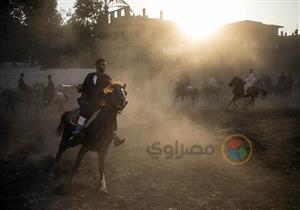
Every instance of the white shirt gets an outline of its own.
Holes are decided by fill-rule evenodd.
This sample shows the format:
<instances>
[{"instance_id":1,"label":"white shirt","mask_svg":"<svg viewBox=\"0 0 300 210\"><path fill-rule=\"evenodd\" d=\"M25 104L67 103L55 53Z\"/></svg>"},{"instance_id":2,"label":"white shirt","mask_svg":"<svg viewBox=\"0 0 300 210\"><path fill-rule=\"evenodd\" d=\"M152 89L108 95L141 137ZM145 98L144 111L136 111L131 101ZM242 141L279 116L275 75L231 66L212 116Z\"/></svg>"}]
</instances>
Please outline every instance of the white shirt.
<instances>
[{"instance_id":1,"label":"white shirt","mask_svg":"<svg viewBox=\"0 0 300 210\"><path fill-rule=\"evenodd\" d=\"M256 78L254 74L255 73L251 73L245 80L245 82L250 84L254 84L255 80L256 82Z\"/></svg>"},{"instance_id":2,"label":"white shirt","mask_svg":"<svg viewBox=\"0 0 300 210\"><path fill-rule=\"evenodd\" d=\"M93 76L93 81L94 85L96 85L97 79L98 78L96 74Z\"/></svg>"}]
</instances>

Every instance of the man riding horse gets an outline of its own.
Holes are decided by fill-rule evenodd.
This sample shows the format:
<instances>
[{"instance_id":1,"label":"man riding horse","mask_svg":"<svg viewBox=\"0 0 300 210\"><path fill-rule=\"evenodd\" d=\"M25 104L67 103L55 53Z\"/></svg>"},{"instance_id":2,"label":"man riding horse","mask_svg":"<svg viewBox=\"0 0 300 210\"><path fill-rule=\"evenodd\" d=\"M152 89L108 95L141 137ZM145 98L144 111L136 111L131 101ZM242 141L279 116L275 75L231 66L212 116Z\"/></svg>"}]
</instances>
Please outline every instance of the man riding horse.
<instances>
[{"instance_id":1,"label":"man riding horse","mask_svg":"<svg viewBox=\"0 0 300 210\"><path fill-rule=\"evenodd\" d=\"M248 89L254 85L256 81L256 78L253 72L253 69L250 69L249 71L249 75L245 80L246 84L245 82L244 88L244 92L246 96Z\"/></svg>"},{"instance_id":2,"label":"man riding horse","mask_svg":"<svg viewBox=\"0 0 300 210\"><path fill-rule=\"evenodd\" d=\"M245 105L246 108L249 104L250 105L254 106L255 102L255 100L260 94L264 97L266 97L268 93L267 92L267 91L262 88L255 86L256 78L253 72L253 68L249 70L250 75L245 80L238 78L240 77L235 77L230 81L229 86L233 88L232 92L233 96L229 103L227 105L228 108L232 103L236 108L237 106L235 103L238 99L250 97L250 102Z\"/></svg>"},{"instance_id":3,"label":"man riding horse","mask_svg":"<svg viewBox=\"0 0 300 210\"><path fill-rule=\"evenodd\" d=\"M84 127L86 120L92 116L99 108L99 100L100 104L105 94L103 89L110 85L112 81L111 77L106 74L105 73L106 62L105 59L98 59L96 62L96 72L89 73L86 77L79 92L83 95L78 99L78 103L80 107L80 115L78 119L76 128L72 134L76 137L80 137L83 135L82 131ZM121 145L125 142L125 138L120 138L117 133L117 125L116 123L113 139L115 146Z\"/></svg>"},{"instance_id":4,"label":"man riding horse","mask_svg":"<svg viewBox=\"0 0 300 210\"><path fill-rule=\"evenodd\" d=\"M81 111L80 114L82 118L77 121L81 124L80 120L87 121L84 128L82 138L75 138L72 132L76 123L76 117L79 117L79 109L74 109L63 113L57 131L58 136L62 136L60 145L56 155L53 170L53 177L55 178L58 172L60 159L65 151L70 148L75 146L80 145L80 149L78 153L70 174L63 185L62 188L71 184L73 178L79 168L84 155L89 151L98 153L98 158L100 181L100 191L106 193L108 192L105 182L104 167L104 163L108 148L112 141L114 141L116 147L116 142L120 144L124 142L117 137L116 133L117 119L117 115L122 113L123 109L127 106L127 102L126 97L127 93L125 89L127 85L118 83L108 80L110 79L106 74L104 77L104 70L105 62L103 59L97 61L97 72L101 70L101 74L97 73L89 74L84 85L85 85L89 82L91 86L89 88L103 84L98 82L107 79L108 85L102 89L95 89L95 95L92 95L98 99L98 101L93 101L91 105L83 103L87 102L83 100L93 100L91 99L86 99L87 90L83 88L83 96L78 100L82 108L86 109L90 108L97 109L97 111L93 113L88 110ZM88 114L89 120L85 119L86 114ZM101 97L97 97L96 93L101 94ZM95 79L94 75L98 76Z\"/></svg>"}]
</instances>

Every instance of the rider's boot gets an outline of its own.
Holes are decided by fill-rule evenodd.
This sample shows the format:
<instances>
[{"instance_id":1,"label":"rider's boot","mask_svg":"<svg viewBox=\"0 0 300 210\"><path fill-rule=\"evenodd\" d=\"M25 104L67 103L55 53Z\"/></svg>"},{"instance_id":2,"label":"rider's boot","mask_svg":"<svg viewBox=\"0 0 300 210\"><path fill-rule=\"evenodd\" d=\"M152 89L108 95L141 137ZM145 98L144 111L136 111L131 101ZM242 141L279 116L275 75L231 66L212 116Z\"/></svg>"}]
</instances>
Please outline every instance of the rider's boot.
<instances>
[{"instance_id":1,"label":"rider's boot","mask_svg":"<svg viewBox=\"0 0 300 210\"><path fill-rule=\"evenodd\" d=\"M122 145L125 141L127 139L123 138L120 138L117 133L117 131L114 131L113 136L113 141L115 146L117 146Z\"/></svg>"}]
</instances>

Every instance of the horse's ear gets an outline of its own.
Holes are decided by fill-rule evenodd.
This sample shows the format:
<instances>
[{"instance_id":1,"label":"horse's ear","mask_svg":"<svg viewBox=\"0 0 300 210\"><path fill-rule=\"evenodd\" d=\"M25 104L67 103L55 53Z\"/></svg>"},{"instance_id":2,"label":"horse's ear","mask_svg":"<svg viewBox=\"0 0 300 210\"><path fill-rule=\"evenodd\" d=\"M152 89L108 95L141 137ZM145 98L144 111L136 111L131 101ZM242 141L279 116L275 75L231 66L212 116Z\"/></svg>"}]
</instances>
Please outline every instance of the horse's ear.
<instances>
[{"instance_id":1,"label":"horse's ear","mask_svg":"<svg viewBox=\"0 0 300 210\"><path fill-rule=\"evenodd\" d=\"M126 83L124 83L122 87L124 89L126 89Z\"/></svg>"}]
</instances>

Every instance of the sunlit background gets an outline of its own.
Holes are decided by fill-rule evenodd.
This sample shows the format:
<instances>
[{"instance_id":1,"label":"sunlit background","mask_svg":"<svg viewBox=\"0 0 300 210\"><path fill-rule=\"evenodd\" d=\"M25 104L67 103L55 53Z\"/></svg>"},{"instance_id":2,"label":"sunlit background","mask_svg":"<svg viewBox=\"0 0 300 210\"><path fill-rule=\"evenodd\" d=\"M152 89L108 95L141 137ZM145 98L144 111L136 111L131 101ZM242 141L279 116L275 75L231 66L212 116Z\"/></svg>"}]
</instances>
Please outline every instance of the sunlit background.
<instances>
[{"instance_id":1,"label":"sunlit background","mask_svg":"<svg viewBox=\"0 0 300 210\"><path fill-rule=\"evenodd\" d=\"M165 19L176 21L184 33L193 38L200 38L209 35L218 29L222 25L231 22L248 19L251 20L260 21L267 24L274 24L284 26L283 31L289 34L295 31L296 28L299 28L300 16L300 1L296 0L244 0L165 0L128 0L127 2L136 14L141 14L142 8L146 8L148 17L158 18L160 10L163 10ZM73 7L75 0L58 0L58 8L67 11Z\"/></svg>"}]
</instances>

